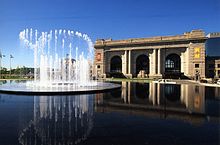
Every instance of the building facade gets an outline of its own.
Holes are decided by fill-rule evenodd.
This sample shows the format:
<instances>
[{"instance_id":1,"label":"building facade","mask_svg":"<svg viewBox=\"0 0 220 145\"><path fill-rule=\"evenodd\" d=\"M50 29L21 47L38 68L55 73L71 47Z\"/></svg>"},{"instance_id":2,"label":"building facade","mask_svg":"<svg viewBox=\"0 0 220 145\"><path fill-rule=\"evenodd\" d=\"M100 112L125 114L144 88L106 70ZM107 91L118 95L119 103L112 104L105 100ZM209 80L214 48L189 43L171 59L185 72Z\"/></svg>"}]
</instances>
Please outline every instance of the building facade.
<instances>
[{"instance_id":1,"label":"building facade","mask_svg":"<svg viewBox=\"0 0 220 145\"><path fill-rule=\"evenodd\" d=\"M207 35L206 48L206 77L210 78L214 78L218 79L220 75L220 32L216 32L214 33L210 33Z\"/></svg>"},{"instance_id":2,"label":"building facade","mask_svg":"<svg viewBox=\"0 0 220 145\"><path fill-rule=\"evenodd\" d=\"M209 56L207 57L206 58L206 77L209 78L214 78L218 79L220 76L220 56L217 57L216 55L216 57L212 56L211 57Z\"/></svg>"},{"instance_id":3,"label":"building facade","mask_svg":"<svg viewBox=\"0 0 220 145\"><path fill-rule=\"evenodd\" d=\"M184 76L192 78L196 76L205 77L205 43L206 39L204 31L200 30L192 30L191 32L187 32L181 35L171 36L165 36L146 38L140 38L123 40L99 39L95 42L95 47L94 74L99 78L103 78L114 73L122 73L126 77L140 77L159 78L163 77L167 75L171 75Z\"/></svg>"}]
</instances>

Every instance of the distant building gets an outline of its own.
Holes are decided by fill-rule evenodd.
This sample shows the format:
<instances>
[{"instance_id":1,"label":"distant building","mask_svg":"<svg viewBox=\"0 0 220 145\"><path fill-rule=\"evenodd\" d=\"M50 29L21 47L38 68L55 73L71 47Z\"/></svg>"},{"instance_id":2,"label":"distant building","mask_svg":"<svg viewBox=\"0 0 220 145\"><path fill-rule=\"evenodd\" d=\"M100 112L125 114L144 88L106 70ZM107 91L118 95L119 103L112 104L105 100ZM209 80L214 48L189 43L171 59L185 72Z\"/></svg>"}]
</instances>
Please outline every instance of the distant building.
<instances>
[{"instance_id":1,"label":"distant building","mask_svg":"<svg viewBox=\"0 0 220 145\"><path fill-rule=\"evenodd\" d=\"M211 71L206 72L207 66L205 61L209 62L209 57L206 58L207 54L215 54L220 57L219 51L220 49L215 47L220 43L219 38L220 33L210 33L206 38L204 31L200 30L192 30L191 32L187 32L181 35L171 36L163 36L147 38L139 38L122 40L102 39L98 39L95 44L95 50L94 73L98 78L113 77L117 74L118 76L131 77L167 78L181 78L185 77L192 78L203 78L210 75ZM215 67L214 72L218 71L218 66L219 61L215 59L214 64Z\"/></svg>"},{"instance_id":2,"label":"distant building","mask_svg":"<svg viewBox=\"0 0 220 145\"><path fill-rule=\"evenodd\" d=\"M209 33L206 37L208 38L205 45L206 45L206 55L209 56L220 56L220 32L216 33L218 32L214 33Z\"/></svg>"},{"instance_id":3,"label":"distant building","mask_svg":"<svg viewBox=\"0 0 220 145\"><path fill-rule=\"evenodd\" d=\"M206 45L206 77L211 78L219 78L220 74L220 32L216 32L214 33L209 33L207 36L208 40L207 38Z\"/></svg>"},{"instance_id":4,"label":"distant building","mask_svg":"<svg viewBox=\"0 0 220 145\"><path fill-rule=\"evenodd\" d=\"M123 40L115 40L107 39L109 40L100 39L96 41L95 46L95 63L96 73L98 77L108 77L117 73L122 73L126 77L139 77L160 78L165 77L172 78L176 78L185 77L194 78L197 76L201 77L205 77L205 42L207 39L203 30L192 30L191 32L187 32L181 35L171 36L163 36L147 38L139 38Z\"/></svg>"}]
</instances>

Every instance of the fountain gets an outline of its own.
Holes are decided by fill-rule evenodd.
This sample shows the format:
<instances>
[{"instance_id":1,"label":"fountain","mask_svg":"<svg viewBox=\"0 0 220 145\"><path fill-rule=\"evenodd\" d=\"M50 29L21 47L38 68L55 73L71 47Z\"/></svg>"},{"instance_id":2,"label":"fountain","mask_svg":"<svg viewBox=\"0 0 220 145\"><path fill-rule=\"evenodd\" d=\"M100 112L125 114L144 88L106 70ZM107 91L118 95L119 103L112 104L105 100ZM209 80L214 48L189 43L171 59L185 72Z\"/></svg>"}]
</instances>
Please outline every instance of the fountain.
<instances>
[{"instance_id":1,"label":"fountain","mask_svg":"<svg viewBox=\"0 0 220 145\"><path fill-rule=\"evenodd\" d=\"M22 48L33 49L34 65L34 80L26 82L24 86L21 87L18 85L11 87L6 86L1 87L0 92L4 91L36 93L49 93L50 96L53 92L69 93L73 93L91 92L103 90L108 90L114 88L118 88L119 85L108 83L94 81L91 79L92 75L92 70L94 51L93 44L90 38L87 34L82 34L81 32L69 30L59 29L52 30L48 32L40 32L37 30L30 29L26 29L20 32L19 36Z\"/></svg>"},{"instance_id":2,"label":"fountain","mask_svg":"<svg viewBox=\"0 0 220 145\"><path fill-rule=\"evenodd\" d=\"M34 52L34 80L32 83L28 83L27 85L42 86L48 87L49 86L62 86L69 85L86 86L95 85L90 80L90 69L92 65L93 49L93 45L91 40L87 34L83 34L76 31L76 32L68 30L56 30L48 32L43 32L39 33L36 29L33 33L33 29L27 29L20 32L19 36L21 41L22 46L32 49Z\"/></svg>"}]
</instances>

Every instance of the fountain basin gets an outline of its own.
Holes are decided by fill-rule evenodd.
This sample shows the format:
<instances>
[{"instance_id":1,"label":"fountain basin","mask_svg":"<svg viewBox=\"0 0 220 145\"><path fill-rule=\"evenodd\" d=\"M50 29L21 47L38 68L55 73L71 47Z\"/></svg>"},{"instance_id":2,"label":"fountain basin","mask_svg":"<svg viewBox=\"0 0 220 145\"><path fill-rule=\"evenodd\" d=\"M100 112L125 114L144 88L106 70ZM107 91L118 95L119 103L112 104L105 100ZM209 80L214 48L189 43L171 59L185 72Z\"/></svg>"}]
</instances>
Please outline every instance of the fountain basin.
<instances>
[{"instance_id":1,"label":"fountain basin","mask_svg":"<svg viewBox=\"0 0 220 145\"><path fill-rule=\"evenodd\" d=\"M70 83L66 82L67 83L61 83L53 84L46 86L41 86L36 84L32 86L31 83L32 82L21 82L17 83L8 83L0 85L0 93L10 94L25 95L65 95L84 94L99 93L109 91L111 90L120 88L121 86L118 84L103 82L93 82L96 84L90 85L89 84L85 86L83 85L78 85L74 83Z\"/></svg>"}]
</instances>

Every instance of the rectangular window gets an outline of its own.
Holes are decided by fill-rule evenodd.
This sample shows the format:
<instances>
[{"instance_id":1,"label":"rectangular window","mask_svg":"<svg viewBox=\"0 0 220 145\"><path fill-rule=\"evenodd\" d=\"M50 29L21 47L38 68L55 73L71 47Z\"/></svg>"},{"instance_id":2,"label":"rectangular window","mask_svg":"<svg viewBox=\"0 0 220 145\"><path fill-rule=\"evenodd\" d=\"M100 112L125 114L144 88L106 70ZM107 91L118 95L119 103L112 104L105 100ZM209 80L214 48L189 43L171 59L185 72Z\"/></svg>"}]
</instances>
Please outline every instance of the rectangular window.
<instances>
[{"instance_id":1,"label":"rectangular window","mask_svg":"<svg viewBox=\"0 0 220 145\"><path fill-rule=\"evenodd\" d=\"M195 68L199 68L199 64L195 64Z\"/></svg>"},{"instance_id":2,"label":"rectangular window","mask_svg":"<svg viewBox=\"0 0 220 145\"><path fill-rule=\"evenodd\" d=\"M220 64L217 64L217 67L220 68Z\"/></svg>"}]
</instances>

